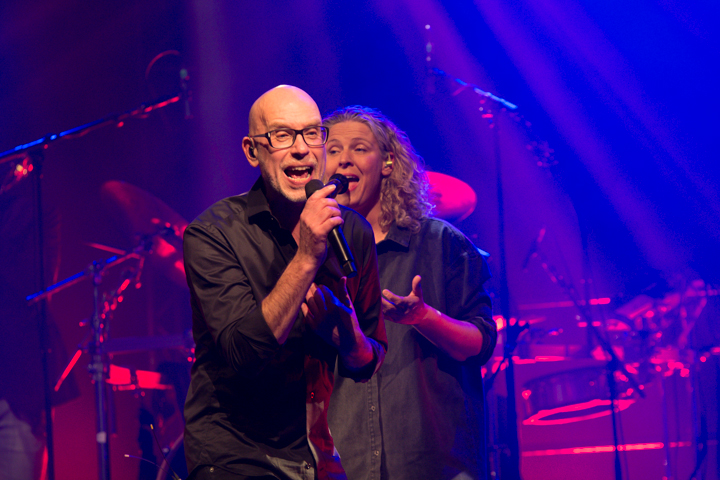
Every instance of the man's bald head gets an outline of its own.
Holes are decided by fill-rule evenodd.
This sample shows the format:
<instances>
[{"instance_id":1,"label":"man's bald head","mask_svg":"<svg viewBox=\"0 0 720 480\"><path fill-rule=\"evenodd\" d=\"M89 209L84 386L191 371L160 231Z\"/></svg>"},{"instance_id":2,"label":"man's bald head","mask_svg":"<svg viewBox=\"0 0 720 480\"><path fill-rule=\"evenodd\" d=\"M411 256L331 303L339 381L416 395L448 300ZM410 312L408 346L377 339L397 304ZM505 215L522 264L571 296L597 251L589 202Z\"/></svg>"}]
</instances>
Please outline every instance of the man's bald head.
<instances>
[{"instance_id":1,"label":"man's bald head","mask_svg":"<svg viewBox=\"0 0 720 480\"><path fill-rule=\"evenodd\" d=\"M306 143L304 135L296 135L293 131L302 131L311 127L319 127L322 123L322 117L315 101L305 92L297 87L281 85L266 92L254 102L249 115L249 135L244 137L242 143L244 152L249 163L254 167L260 167L262 177L267 189L268 199L272 202L304 203L306 199L304 188L305 184L312 179L323 179L326 160L324 144L310 146ZM278 148L272 147L268 133L277 130L289 131L294 141L290 147Z\"/></svg>"},{"instance_id":2,"label":"man's bald head","mask_svg":"<svg viewBox=\"0 0 720 480\"><path fill-rule=\"evenodd\" d=\"M319 118L321 118L319 110L316 103L306 92L299 88L288 85L279 85L261 95L253 104L250 110L249 119L249 131L250 135L255 135L264 133L278 127L269 124L278 116L278 112L286 112L290 114L295 111L308 111L308 109L316 111Z\"/></svg>"}]
</instances>

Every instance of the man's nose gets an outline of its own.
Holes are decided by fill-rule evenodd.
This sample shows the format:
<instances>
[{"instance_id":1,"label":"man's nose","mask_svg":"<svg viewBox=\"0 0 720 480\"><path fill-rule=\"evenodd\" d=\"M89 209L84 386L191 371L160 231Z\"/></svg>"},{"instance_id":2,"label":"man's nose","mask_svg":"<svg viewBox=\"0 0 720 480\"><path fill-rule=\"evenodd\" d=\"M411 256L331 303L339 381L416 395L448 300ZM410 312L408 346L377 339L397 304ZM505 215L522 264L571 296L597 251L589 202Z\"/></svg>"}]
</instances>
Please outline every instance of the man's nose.
<instances>
[{"instance_id":1,"label":"man's nose","mask_svg":"<svg viewBox=\"0 0 720 480\"><path fill-rule=\"evenodd\" d=\"M300 134L298 134L292 147L292 152L304 156L308 154L310 150L309 147L305 141L304 137Z\"/></svg>"}]
</instances>

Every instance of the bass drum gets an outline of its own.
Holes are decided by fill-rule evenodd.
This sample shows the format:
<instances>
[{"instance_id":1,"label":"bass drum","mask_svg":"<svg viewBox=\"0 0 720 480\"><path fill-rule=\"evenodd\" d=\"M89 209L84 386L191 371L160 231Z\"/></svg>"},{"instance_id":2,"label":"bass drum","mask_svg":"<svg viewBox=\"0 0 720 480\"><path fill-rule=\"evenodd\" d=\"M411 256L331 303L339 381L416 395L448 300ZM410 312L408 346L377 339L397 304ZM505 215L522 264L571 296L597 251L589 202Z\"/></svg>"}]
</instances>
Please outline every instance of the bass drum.
<instances>
[{"instance_id":1,"label":"bass drum","mask_svg":"<svg viewBox=\"0 0 720 480\"><path fill-rule=\"evenodd\" d=\"M164 459L159 468L157 473L156 480L172 480L175 478L174 473L182 479L187 478L188 474L185 458L183 436L182 434L173 442L172 442L170 450L164 455Z\"/></svg>"},{"instance_id":2,"label":"bass drum","mask_svg":"<svg viewBox=\"0 0 720 480\"><path fill-rule=\"evenodd\" d=\"M588 367L554 373L531 380L524 384L521 391L524 409L523 425L559 425L597 418L608 415L610 411L609 389L607 378L607 370L603 367ZM635 393L627 378L616 373L615 377L617 394L616 407L621 411L629 407L635 400Z\"/></svg>"}]
</instances>

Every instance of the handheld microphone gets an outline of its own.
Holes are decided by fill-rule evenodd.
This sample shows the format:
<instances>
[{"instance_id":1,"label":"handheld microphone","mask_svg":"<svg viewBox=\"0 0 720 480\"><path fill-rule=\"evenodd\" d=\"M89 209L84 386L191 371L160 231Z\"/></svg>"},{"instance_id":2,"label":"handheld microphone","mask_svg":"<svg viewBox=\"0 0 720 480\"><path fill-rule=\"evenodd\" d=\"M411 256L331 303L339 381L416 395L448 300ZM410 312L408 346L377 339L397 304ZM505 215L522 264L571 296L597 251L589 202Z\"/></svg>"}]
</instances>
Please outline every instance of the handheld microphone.
<instances>
[{"instance_id":1,"label":"handheld microphone","mask_svg":"<svg viewBox=\"0 0 720 480\"><path fill-rule=\"evenodd\" d=\"M355 264L354 258L349 248L342 229L339 226L332 229L328 235L328 238L339 261L346 277L351 278L357 275L357 270ZM307 183L305 187L306 197L310 197L315 192L323 187L331 184L335 185L335 190L328 198L334 198L337 194L341 194L347 191L349 183L346 176L339 174L335 174L330 179L327 185L324 185L319 179L314 179Z\"/></svg>"},{"instance_id":2,"label":"handheld microphone","mask_svg":"<svg viewBox=\"0 0 720 480\"><path fill-rule=\"evenodd\" d=\"M336 186L335 191L330 194L328 198L335 198L336 196L347 192L349 185L349 181L347 177L341 174L335 174L330 177L328 182L325 186L332 184ZM307 192L307 186L306 188L306 194Z\"/></svg>"}]
</instances>

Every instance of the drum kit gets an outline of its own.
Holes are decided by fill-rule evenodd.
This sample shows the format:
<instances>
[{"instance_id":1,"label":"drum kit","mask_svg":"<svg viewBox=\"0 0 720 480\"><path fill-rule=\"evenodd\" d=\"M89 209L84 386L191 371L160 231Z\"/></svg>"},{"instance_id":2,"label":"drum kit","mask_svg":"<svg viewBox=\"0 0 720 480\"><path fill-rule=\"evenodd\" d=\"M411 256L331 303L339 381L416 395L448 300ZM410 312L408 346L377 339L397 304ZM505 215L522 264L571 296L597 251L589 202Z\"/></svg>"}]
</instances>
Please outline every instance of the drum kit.
<instances>
[{"instance_id":1,"label":"drum kit","mask_svg":"<svg viewBox=\"0 0 720 480\"><path fill-rule=\"evenodd\" d=\"M610 414L610 385L608 380L606 364L612 361L618 362L614 369L615 407L620 412L644 396L643 392L650 383L677 374L688 378L693 368L710 353L698 353L690 347L689 335L709 298L718 295L718 291L709 287L701 280L694 280L655 297L643 294L617 306L613 306L610 298L595 299L589 303L605 312L601 315L607 317L603 321L589 320L575 314L561 329L556 327L563 315L533 317L522 321L529 326L520 339L514 361L519 364L555 363L562 366L551 373L527 380L519 386L521 420L523 425L560 425L602 417ZM580 330L594 327L598 335L591 345L570 344L561 337L572 338L571 329ZM533 305L531 310L543 309L557 311L574 307L573 302L555 302L542 305ZM501 367L501 356L497 355L487 368L493 372ZM553 328L549 329L540 328L550 318L555 318ZM498 323L503 326L504 318Z\"/></svg>"}]
</instances>

